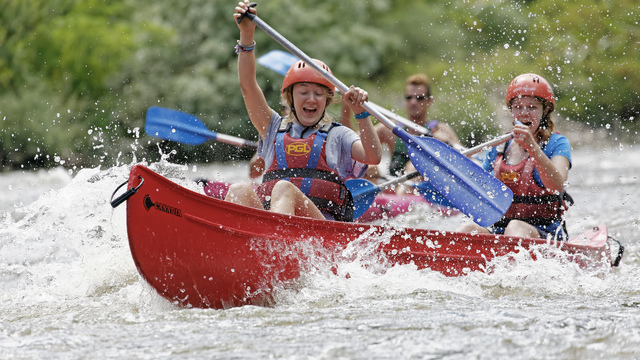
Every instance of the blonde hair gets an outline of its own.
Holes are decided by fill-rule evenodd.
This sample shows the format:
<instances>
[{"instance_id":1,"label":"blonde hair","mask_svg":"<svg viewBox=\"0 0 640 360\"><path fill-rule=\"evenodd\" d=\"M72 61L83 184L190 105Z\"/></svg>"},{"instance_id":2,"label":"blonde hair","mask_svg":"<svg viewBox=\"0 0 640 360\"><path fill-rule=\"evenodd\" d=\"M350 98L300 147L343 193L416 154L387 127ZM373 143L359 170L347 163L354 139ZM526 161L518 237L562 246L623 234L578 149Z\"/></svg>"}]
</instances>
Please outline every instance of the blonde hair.
<instances>
[{"instance_id":1,"label":"blonde hair","mask_svg":"<svg viewBox=\"0 0 640 360\"><path fill-rule=\"evenodd\" d=\"M293 107L293 86L296 84L292 84L282 91L280 103L284 107L283 114L283 123L289 122L293 122L293 115L294 111L292 111ZM333 117L328 113L327 114L326 109L331 104L340 102L342 97L341 95L334 95L330 89L323 85L321 85L324 91L327 96L327 101L323 118L314 127L321 127L325 125L329 124L334 121Z\"/></svg>"}]
</instances>

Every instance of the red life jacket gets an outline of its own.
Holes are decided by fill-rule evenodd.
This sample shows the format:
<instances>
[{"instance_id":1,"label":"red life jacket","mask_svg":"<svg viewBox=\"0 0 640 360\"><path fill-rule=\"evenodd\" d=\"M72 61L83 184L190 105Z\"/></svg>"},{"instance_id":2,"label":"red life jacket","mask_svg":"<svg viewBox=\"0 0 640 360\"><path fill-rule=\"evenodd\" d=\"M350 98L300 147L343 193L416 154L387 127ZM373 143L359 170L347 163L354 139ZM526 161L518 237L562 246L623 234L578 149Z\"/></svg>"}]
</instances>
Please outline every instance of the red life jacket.
<instances>
[{"instance_id":1,"label":"red life jacket","mask_svg":"<svg viewBox=\"0 0 640 360\"><path fill-rule=\"evenodd\" d=\"M562 217L568 206L565 200L573 203L571 197L564 191L559 195L551 193L535 181L533 174L535 168L535 164L533 159L529 157L516 165L510 165L505 162L503 158L504 154L504 147L503 150L498 152L494 165L494 173L497 178L513 191L514 196L512 204L503 217L493 226L502 227L506 227L509 221L515 219L521 220L535 226L547 226L557 222L562 221Z\"/></svg>"},{"instance_id":2,"label":"red life jacket","mask_svg":"<svg viewBox=\"0 0 640 360\"><path fill-rule=\"evenodd\" d=\"M315 134L303 139L297 139L290 136L291 122L280 129L274 142L275 149L273 161L263 176L263 182L259 187L257 193L266 209L270 208L270 197L274 186L278 181L283 180L289 181L301 190L321 211L329 213L335 219L341 221L353 221L353 200L349 191L340 179L337 171L329 167L326 161L325 147L327 135L332 128L341 124L333 123L322 127Z\"/></svg>"}]
</instances>

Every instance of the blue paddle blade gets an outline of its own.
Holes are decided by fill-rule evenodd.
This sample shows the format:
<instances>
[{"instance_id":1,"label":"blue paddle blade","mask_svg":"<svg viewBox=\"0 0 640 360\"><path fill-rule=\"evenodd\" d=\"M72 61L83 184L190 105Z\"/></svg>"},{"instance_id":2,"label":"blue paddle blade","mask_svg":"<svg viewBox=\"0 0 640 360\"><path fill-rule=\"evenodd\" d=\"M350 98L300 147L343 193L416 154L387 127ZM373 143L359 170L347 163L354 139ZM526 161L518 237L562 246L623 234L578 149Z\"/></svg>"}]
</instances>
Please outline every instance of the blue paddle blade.
<instances>
[{"instance_id":1,"label":"blue paddle blade","mask_svg":"<svg viewBox=\"0 0 640 360\"><path fill-rule=\"evenodd\" d=\"M350 179L345 182L345 185L351 193L354 201L354 220L363 215L375 201L375 196L380 192L380 188L374 184L364 179Z\"/></svg>"},{"instance_id":2,"label":"blue paddle blade","mask_svg":"<svg viewBox=\"0 0 640 360\"><path fill-rule=\"evenodd\" d=\"M258 63L263 66L284 76L288 70L293 64L299 60L297 57L287 52L280 50L272 50L258 59Z\"/></svg>"},{"instance_id":3,"label":"blue paddle blade","mask_svg":"<svg viewBox=\"0 0 640 360\"><path fill-rule=\"evenodd\" d=\"M470 217L473 221L482 226L489 226L493 224L503 216L511 205L513 194L510 189L471 160L440 141L432 138L412 136L397 125L393 130L394 134L402 139L405 144L412 163L419 172L432 184L434 188L463 213Z\"/></svg>"},{"instance_id":4,"label":"blue paddle blade","mask_svg":"<svg viewBox=\"0 0 640 360\"><path fill-rule=\"evenodd\" d=\"M426 181L415 183L414 186L427 201L432 204L452 208L456 208L456 206L454 205L435 189L430 183Z\"/></svg>"},{"instance_id":5,"label":"blue paddle blade","mask_svg":"<svg viewBox=\"0 0 640 360\"><path fill-rule=\"evenodd\" d=\"M218 134L209 130L204 123L195 116L171 109L160 107L150 107L147 111L145 125L145 132L149 135L167 140L174 141L191 145L197 145L211 139L215 140Z\"/></svg>"}]
</instances>

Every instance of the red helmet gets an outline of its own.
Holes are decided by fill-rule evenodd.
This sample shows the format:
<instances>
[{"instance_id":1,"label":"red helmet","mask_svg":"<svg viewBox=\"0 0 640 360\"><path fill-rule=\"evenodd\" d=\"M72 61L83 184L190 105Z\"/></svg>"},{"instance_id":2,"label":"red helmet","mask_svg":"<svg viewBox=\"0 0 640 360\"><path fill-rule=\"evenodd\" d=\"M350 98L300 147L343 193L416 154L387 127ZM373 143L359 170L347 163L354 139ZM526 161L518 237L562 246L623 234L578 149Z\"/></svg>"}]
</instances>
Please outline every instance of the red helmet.
<instances>
[{"instance_id":1,"label":"red helmet","mask_svg":"<svg viewBox=\"0 0 640 360\"><path fill-rule=\"evenodd\" d=\"M333 95L334 91L334 87L331 82L323 77L314 69L306 64L302 59L293 64L289 69L285 75L282 87L282 92L291 85L303 82L320 84L327 87ZM331 74L333 73L326 64L319 60L312 59L325 70Z\"/></svg>"},{"instance_id":2,"label":"red helmet","mask_svg":"<svg viewBox=\"0 0 640 360\"><path fill-rule=\"evenodd\" d=\"M541 99L548 104L551 113L555 107L555 97L552 89L549 83L541 76L534 74L522 74L513 79L507 90L506 97L506 103L509 109L511 108L511 103L513 99L519 96L533 96Z\"/></svg>"}]
</instances>

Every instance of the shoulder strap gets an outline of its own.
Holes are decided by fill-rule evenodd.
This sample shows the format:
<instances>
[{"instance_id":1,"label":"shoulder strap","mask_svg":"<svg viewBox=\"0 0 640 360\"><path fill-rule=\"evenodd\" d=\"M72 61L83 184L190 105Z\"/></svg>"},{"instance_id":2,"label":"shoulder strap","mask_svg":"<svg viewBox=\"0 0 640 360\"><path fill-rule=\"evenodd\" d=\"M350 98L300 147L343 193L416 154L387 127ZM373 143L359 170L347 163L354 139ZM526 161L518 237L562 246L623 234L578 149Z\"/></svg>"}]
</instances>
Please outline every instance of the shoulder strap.
<instances>
[{"instance_id":1,"label":"shoulder strap","mask_svg":"<svg viewBox=\"0 0 640 360\"><path fill-rule=\"evenodd\" d=\"M287 164L286 155L284 145L284 137L288 130L286 131L279 131L276 136L275 145L275 161L276 159L278 169L285 169L288 167Z\"/></svg>"},{"instance_id":2,"label":"shoulder strap","mask_svg":"<svg viewBox=\"0 0 640 360\"><path fill-rule=\"evenodd\" d=\"M292 122L288 121L286 122L282 121L284 122L281 122L278 132L283 132L288 133L292 126Z\"/></svg>"},{"instance_id":3,"label":"shoulder strap","mask_svg":"<svg viewBox=\"0 0 640 360\"><path fill-rule=\"evenodd\" d=\"M280 127L276 136L274 147L275 147L275 158L278 169L284 169L288 168L284 146L284 136L289 132L292 127L292 122L281 122Z\"/></svg>"},{"instance_id":4,"label":"shoulder strap","mask_svg":"<svg viewBox=\"0 0 640 360\"><path fill-rule=\"evenodd\" d=\"M315 138L308 159L306 167L308 169L316 169L321 156L325 141L328 134L328 130L324 132L322 128L315 134ZM304 177L300 189L305 195L309 195L309 194L313 180L311 177Z\"/></svg>"},{"instance_id":5,"label":"shoulder strap","mask_svg":"<svg viewBox=\"0 0 640 360\"><path fill-rule=\"evenodd\" d=\"M331 124L326 124L322 126L319 130L319 132L323 132L327 133L336 127L342 126L342 124L334 122L329 123Z\"/></svg>"},{"instance_id":6,"label":"shoulder strap","mask_svg":"<svg viewBox=\"0 0 640 360\"><path fill-rule=\"evenodd\" d=\"M507 144L508 144L512 141L508 141L504 143L499 145L496 147L497 151L497 155L504 155L505 151L506 153Z\"/></svg>"}]
</instances>

